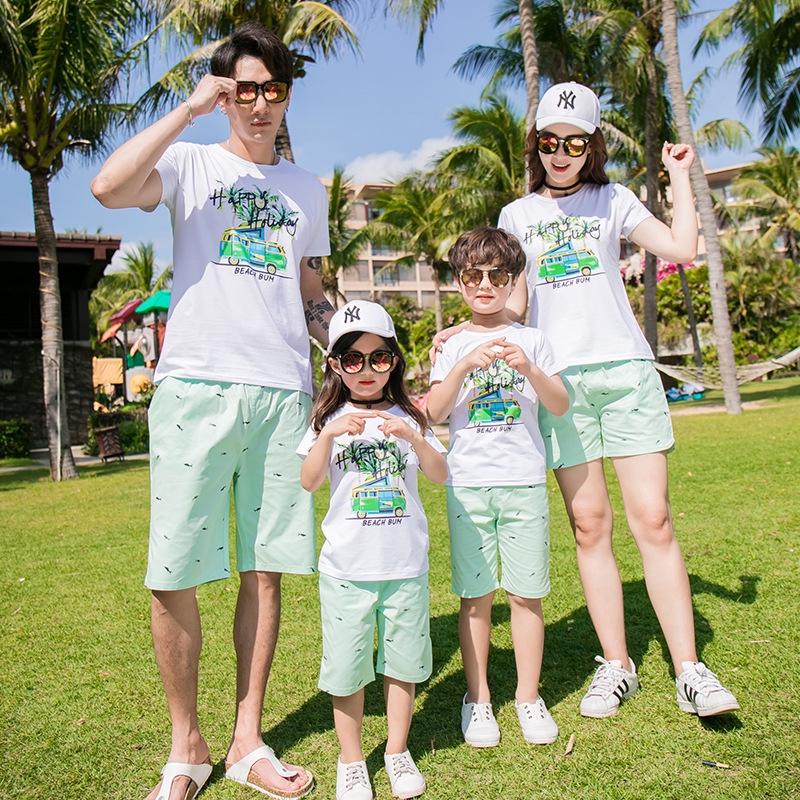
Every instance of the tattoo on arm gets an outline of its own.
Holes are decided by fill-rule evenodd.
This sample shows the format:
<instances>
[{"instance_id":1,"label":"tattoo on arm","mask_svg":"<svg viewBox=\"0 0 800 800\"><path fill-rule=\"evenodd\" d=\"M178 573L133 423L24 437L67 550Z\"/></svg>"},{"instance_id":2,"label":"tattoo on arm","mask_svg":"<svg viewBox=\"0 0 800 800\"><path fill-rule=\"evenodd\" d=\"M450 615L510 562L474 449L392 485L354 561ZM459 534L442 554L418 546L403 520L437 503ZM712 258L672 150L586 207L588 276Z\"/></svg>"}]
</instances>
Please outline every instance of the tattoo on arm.
<instances>
[{"instance_id":1,"label":"tattoo on arm","mask_svg":"<svg viewBox=\"0 0 800 800\"><path fill-rule=\"evenodd\" d=\"M313 322L317 322L324 330L328 330L328 323L325 317L329 312L333 312L333 308L329 301L326 299L322 301L316 302L312 300L308 300L304 312L307 326L310 326Z\"/></svg>"},{"instance_id":2,"label":"tattoo on arm","mask_svg":"<svg viewBox=\"0 0 800 800\"><path fill-rule=\"evenodd\" d=\"M309 257L307 260L308 267L315 271L318 275L322 276L322 269L323 263L321 257Z\"/></svg>"}]
</instances>

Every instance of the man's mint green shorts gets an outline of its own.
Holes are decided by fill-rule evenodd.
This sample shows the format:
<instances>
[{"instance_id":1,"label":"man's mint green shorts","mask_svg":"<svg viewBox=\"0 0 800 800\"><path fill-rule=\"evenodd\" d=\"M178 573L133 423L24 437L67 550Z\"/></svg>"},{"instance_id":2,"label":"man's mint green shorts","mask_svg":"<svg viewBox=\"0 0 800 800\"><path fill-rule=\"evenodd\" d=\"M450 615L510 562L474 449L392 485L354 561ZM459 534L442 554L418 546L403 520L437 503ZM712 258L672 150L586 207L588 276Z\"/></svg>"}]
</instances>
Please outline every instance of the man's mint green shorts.
<instances>
[{"instance_id":1,"label":"man's mint green shorts","mask_svg":"<svg viewBox=\"0 0 800 800\"><path fill-rule=\"evenodd\" d=\"M237 569L308 574L316 572L315 533L312 495L300 487L300 460L294 452L308 425L310 398L303 392L237 384L166 378L160 382L149 411L151 482L151 518L148 568L144 585L153 590L180 590L230 576L229 535L230 492L233 487L236 522Z\"/></svg>"},{"instance_id":2,"label":"man's mint green shorts","mask_svg":"<svg viewBox=\"0 0 800 800\"><path fill-rule=\"evenodd\" d=\"M429 627L429 594L427 573L416 578L380 581L353 581L337 578L321 573L319 579L323 640L323 652L318 686L330 695L346 697L355 693L374 680L376 672L403 682L417 684L428 679L432 670L432 652ZM372 660L377 626L377 664Z\"/></svg>"},{"instance_id":3,"label":"man's mint green shorts","mask_svg":"<svg viewBox=\"0 0 800 800\"><path fill-rule=\"evenodd\" d=\"M461 598L483 597L499 588L523 598L542 598L550 592L549 567L549 509L546 485L539 484L530 486L446 487L450 540L452 591Z\"/></svg>"},{"instance_id":4,"label":"man's mint green shorts","mask_svg":"<svg viewBox=\"0 0 800 800\"><path fill-rule=\"evenodd\" d=\"M584 366L569 367L560 373L570 398L570 409L561 417L551 414L540 404L539 423L546 448L548 469L557 469L586 463L604 457L630 456L671 450L674 446L674 438L669 410L662 383L652 362L648 360L622 360Z\"/></svg>"}]
</instances>

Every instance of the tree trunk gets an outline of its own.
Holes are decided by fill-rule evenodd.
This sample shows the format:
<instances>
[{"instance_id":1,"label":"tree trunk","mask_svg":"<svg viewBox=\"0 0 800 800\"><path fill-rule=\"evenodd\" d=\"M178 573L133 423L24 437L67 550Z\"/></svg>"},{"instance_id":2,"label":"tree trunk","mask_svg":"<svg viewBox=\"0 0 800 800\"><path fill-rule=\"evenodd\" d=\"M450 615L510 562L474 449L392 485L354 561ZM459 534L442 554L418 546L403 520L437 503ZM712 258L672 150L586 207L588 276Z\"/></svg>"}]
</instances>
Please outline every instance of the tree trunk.
<instances>
[{"instance_id":1,"label":"tree trunk","mask_svg":"<svg viewBox=\"0 0 800 800\"><path fill-rule=\"evenodd\" d=\"M431 268L432 277L434 285L434 306L436 331L441 331L443 328L443 315L441 289L439 277L439 269L434 259Z\"/></svg>"},{"instance_id":2,"label":"tree trunk","mask_svg":"<svg viewBox=\"0 0 800 800\"><path fill-rule=\"evenodd\" d=\"M647 207L656 217L660 218L659 187L659 171L660 145L658 112L659 88L654 52L651 48L646 59L647 86L645 124L645 161L646 173ZM644 285L644 333L655 357L658 358L657 323L657 259L654 254L647 252L645 258Z\"/></svg>"},{"instance_id":3,"label":"tree trunk","mask_svg":"<svg viewBox=\"0 0 800 800\"><path fill-rule=\"evenodd\" d=\"M278 155L294 164L294 159L286 117L286 115L284 115L276 135L275 144L275 148Z\"/></svg>"},{"instance_id":4,"label":"tree trunk","mask_svg":"<svg viewBox=\"0 0 800 800\"><path fill-rule=\"evenodd\" d=\"M698 155L691 169L692 186L697 200L707 256L713 323L726 408L728 414L741 414L741 399L737 379L730 321L728 309L721 250L710 189ZM682 82L679 57L675 0L662 0L664 54L675 121L681 140L689 144L697 151Z\"/></svg>"},{"instance_id":5,"label":"tree trunk","mask_svg":"<svg viewBox=\"0 0 800 800\"><path fill-rule=\"evenodd\" d=\"M695 365L698 369L697 376L698 383L701 381L703 363L695 315L694 314L689 283L684 268L682 264L678 264L678 270L687 313L687 318L693 345L694 359Z\"/></svg>"},{"instance_id":6,"label":"tree trunk","mask_svg":"<svg viewBox=\"0 0 800 800\"><path fill-rule=\"evenodd\" d=\"M526 114L526 136L534 126L539 99L539 83L538 50L536 41L532 0L519 0L519 17L525 78L527 107Z\"/></svg>"},{"instance_id":7,"label":"tree trunk","mask_svg":"<svg viewBox=\"0 0 800 800\"><path fill-rule=\"evenodd\" d=\"M44 397L51 479L58 481L79 476L72 456L67 418L66 396L63 364L64 360L63 336L56 239L51 212L49 193L49 179L47 171L30 171L32 189L35 229L39 255L40 295Z\"/></svg>"}]
</instances>

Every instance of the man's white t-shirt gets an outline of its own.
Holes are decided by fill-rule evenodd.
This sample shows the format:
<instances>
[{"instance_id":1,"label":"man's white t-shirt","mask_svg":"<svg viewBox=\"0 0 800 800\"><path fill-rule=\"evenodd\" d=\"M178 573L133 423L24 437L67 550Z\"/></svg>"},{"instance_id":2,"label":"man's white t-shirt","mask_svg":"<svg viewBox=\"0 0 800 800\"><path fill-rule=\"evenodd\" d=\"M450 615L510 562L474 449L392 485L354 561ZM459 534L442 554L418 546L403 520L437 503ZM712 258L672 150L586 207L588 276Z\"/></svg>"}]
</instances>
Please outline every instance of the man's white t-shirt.
<instances>
[{"instance_id":1,"label":"man's white t-shirt","mask_svg":"<svg viewBox=\"0 0 800 800\"><path fill-rule=\"evenodd\" d=\"M468 487L529 485L543 483L546 476L545 449L538 423L538 396L528 380L498 357L487 369L476 369L467 375L459 391L456 403L450 416L450 444L448 454L449 475L447 485ZM481 344L504 337L509 342L520 345L529 359L547 375L558 373L550 346L542 331L515 323L507 328L496 332L461 331L445 341L430 374L431 383L443 381L458 361Z\"/></svg>"},{"instance_id":2,"label":"man's white t-shirt","mask_svg":"<svg viewBox=\"0 0 800 800\"><path fill-rule=\"evenodd\" d=\"M418 495L417 476L419 461L414 449L407 441L394 437L387 438L378 428L383 418L366 418L365 430L357 436L345 435L334 440L328 474L330 481L330 507L321 525L325 540L319 558L319 572L337 578L366 581L395 580L418 577L428 572L428 531L427 520ZM318 435L310 427L295 452L303 458L308 455ZM417 424L397 405L386 412L403 419L416 430ZM424 438L438 451L444 453L445 449L428 427ZM347 404L329 418L328 423L343 414L363 411Z\"/></svg>"},{"instance_id":3,"label":"man's white t-shirt","mask_svg":"<svg viewBox=\"0 0 800 800\"><path fill-rule=\"evenodd\" d=\"M501 211L498 226L516 235L527 254L527 278L530 306L529 324L544 331L552 347L559 370L575 365L585 365L625 359L652 359L653 355L630 307L619 266L621 236L629 237L636 227L652 215L632 192L619 184L600 185L588 184L572 195L562 198L545 198L532 193L509 204Z\"/></svg>"},{"instance_id":4,"label":"man's white t-shirt","mask_svg":"<svg viewBox=\"0 0 800 800\"><path fill-rule=\"evenodd\" d=\"M164 346L156 371L156 382L167 376L251 384L311 392L308 330L300 289L300 259L329 254L326 188L311 174L282 158L275 166L256 164L238 157L219 145L172 144L156 165L163 185L161 202L170 209L174 234L174 279Z\"/></svg>"}]
</instances>

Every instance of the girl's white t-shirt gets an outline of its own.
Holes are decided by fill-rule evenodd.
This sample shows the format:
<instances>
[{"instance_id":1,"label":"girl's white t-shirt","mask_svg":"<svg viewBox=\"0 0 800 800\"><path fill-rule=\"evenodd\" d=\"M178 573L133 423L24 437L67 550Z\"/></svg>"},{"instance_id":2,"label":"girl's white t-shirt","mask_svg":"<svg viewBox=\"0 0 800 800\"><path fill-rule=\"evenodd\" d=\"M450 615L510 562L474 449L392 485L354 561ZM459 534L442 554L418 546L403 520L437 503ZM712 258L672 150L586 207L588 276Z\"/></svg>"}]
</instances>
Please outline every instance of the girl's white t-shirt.
<instances>
[{"instance_id":1,"label":"girl's white t-shirt","mask_svg":"<svg viewBox=\"0 0 800 800\"><path fill-rule=\"evenodd\" d=\"M330 506L321 526L325 539L320 555L319 572L336 578L369 581L402 579L418 577L428 572L428 531L427 520L418 495L417 475L419 460L412 446L406 441L392 436L387 438L378 428L383 418L367 418L364 430L360 435L335 437L328 473L330 481ZM295 452L305 459L318 437L310 427ZM416 430L417 424L397 405L386 412L403 419ZM328 423L343 414L364 411L347 403L329 418ZM445 449L428 427L424 438L438 451L444 453Z\"/></svg>"},{"instance_id":2,"label":"girl's white t-shirt","mask_svg":"<svg viewBox=\"0 0 800 800\"><path fill-rule=\"evenodd\" d=\"M329 254L326 187L314 176L282 158L275 166L258 164L239 158L217 144L174 143L156 165L163 185L161 201L171 212L174 235L174 279L165 340L155 376L157 381L167 376L242 383L311 392L308 330L300 289L300 259Z\"/></svg>"},{"instance_id":3,"label":"girl's white t-shirt","mask_svg":"<svg viewBox=\"0 0 800 800\"><path fill-rule=\"evenodd\" d=\"M562 198L545 198L532 193L509 204L501 211L498 226L516 235L527 254L527 279L530 307L529 324L544 331L553 349L558 369L625 359L652 359L653 355L630 307L620 269L620 237L630 237L635 228L652 215L630 190L618 184L601 185L588 184L572 195Z\"/></svg>"},{"instance_id":4,"label":"girl's white t-shirt","mask_svg":"<svg viewBox=\"0 0 800 800\"><path fill-rule=\"evenodd\" d=\"M529 485L543 483L546 477L545 449L538 423L538 396L528 380L498 357L486 370L477 369L467 375L459 391L456 403L450 416L450 441L448 455L449 476L446 485L468 487ZM494 332L461 331L446 340L431 370L431 383L443 381L458 361L481 344L504 337L510 342L521 346L527 357L547 375L558 373L548 341L540 330L514 323L506 329Z\"/></svg>"}]
</instances>

